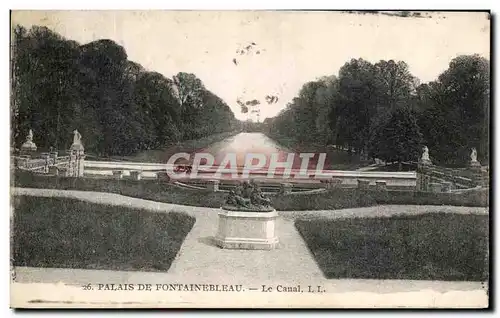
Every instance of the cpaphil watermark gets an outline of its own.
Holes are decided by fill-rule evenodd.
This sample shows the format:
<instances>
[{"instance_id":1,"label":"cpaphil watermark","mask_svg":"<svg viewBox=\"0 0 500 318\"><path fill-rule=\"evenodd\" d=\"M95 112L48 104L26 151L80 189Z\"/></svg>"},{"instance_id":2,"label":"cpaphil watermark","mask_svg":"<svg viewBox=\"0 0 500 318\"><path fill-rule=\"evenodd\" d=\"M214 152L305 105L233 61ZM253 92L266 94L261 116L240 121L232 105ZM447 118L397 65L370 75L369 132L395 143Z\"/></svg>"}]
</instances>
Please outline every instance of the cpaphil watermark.
<instances>
[{"instance_id":1,"label":"cpaphil watermark","mask_svg":"<svg viewBox=\"0 0 500 318\"><path fill-rule=\"evenodd\" d=\"M297 179L306 179L316 175L322 174L325 165L326 153L272 153L268 155L260 153L246 153L244 158L239 158L236 153L226 153L223 158L217 162L213 154L200 152L193 155L186 153L177 153L170 157L167 163L167 173L171 179L248 179L254 176L270 178ZM176 163L181 160L189 164L182 164Z\"/></svg>"}]
</instances>

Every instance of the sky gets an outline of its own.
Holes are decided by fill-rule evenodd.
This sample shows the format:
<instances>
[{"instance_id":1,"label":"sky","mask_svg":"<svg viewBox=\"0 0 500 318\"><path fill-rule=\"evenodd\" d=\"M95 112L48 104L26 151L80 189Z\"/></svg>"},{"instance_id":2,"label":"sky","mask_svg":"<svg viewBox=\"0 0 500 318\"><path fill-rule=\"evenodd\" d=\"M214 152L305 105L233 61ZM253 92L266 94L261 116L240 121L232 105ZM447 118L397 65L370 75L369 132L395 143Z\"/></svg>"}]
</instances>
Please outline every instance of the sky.
<instances>
[{"instance_id":1,"label":"sky","mask_svg":"<svg viewBox=\"0 0 500 318\"><path fill-rule=\"evenodd\" d=\"M124 47L128 55L128 59L139 63L148 70L158 72L170 78L179 72L193 73L204 82L205 87L223 99L231 108L238 119L247 119L248 114L242 114L237 99L244 101L255 99L260 100L260 120L275 116L297 95L303 84L324 76L337 75L340 68L352 58L362 58L374 63L390 59L406 61L411 73L423 82L435 80L439 74L446 70L450 61L458 55L467 54L479 54L489 59L490 54L490 21L486 13L475 12L422 13L423 18L407 18L376 14L353 14L337 12L263 11L12 11L12 23L27 26L44 25L65 37L83 44L100 39L111 39ZM265 103L265 95L278 95L278 102L271 104ZM248 53L240 54L240 50L248 45L252 47Z\"/></svg>"}]
</instances>

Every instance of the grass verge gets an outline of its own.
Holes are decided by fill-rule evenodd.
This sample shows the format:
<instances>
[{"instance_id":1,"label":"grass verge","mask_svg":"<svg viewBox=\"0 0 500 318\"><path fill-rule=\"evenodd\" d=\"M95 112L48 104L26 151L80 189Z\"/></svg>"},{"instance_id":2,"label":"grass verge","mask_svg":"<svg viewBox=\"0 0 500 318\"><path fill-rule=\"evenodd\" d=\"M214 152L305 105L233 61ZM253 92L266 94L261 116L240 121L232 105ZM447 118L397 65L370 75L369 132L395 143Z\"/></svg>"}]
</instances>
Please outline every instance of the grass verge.
<instances>
[{"instance_id":1,"label":"grass verge","mask_svg":"<svg viewBox=\"0 0 500 318\"><path fill-rule=\"evenodd\" d=\"M195 223L195 218L178 212L160 213L114 206L95 204L74 199L21 196L13 196L14 209L12 254L14 266L70 268L118 270L153 271L168 271L185 238Z\"/></svg>"},{"instance_id":2,"label":"grass verge","mask_svg":"<svg viewBox=\"0 0 500 318\"><path fill-rule=\"evenodd\" d=\"M322 271L327 278L399 279L465 281L485 281L488 276L488 216L441 213L385 218L372 218L297 220L295 225Z\"/></svg>"}]
</instances>

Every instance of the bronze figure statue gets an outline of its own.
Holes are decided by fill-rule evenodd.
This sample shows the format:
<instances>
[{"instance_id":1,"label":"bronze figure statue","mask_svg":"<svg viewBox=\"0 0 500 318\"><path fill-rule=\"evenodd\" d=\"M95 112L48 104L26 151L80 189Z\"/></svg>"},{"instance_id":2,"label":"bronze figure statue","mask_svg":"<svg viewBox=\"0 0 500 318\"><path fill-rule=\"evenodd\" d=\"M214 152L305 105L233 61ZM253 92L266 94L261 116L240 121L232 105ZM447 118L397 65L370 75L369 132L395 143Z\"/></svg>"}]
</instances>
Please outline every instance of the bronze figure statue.
<instances>
[{"instance_id":1,"label":"bronze figure statue","mask_svg":"<svg viewBox=\"0 0 500 318\"><path fill-rule=\"evenodd\" d=\"M235 190L230 190L225 202L224 209L244 211L251 212L267 212L275 210L271 205L272 203L270 199L263 193L258 185L254 182L245 181L240 185L236 186Z\"/></svg>"}]
</instances>

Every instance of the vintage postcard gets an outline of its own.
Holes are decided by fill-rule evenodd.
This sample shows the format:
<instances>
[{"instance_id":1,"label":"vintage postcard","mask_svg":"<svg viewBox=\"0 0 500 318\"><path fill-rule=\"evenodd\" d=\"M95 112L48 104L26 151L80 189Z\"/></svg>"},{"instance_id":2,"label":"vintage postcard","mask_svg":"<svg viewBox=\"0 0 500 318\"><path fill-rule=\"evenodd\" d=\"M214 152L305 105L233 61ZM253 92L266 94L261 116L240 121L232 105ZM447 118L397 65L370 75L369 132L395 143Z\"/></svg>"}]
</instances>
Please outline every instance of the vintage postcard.
<instances>
[{"instance_id":1,"label":"vintage postcard","mask_svg":"<svg viewBox=\"0 0 500 318\"><path fill-rule=\"evenodd\" d=\"M11 116L10 121L11 261L10 307L21 308L489 308L490 267L490 12L378 11L99 11L11 11Z\"/></svg>"}]
</instances>

